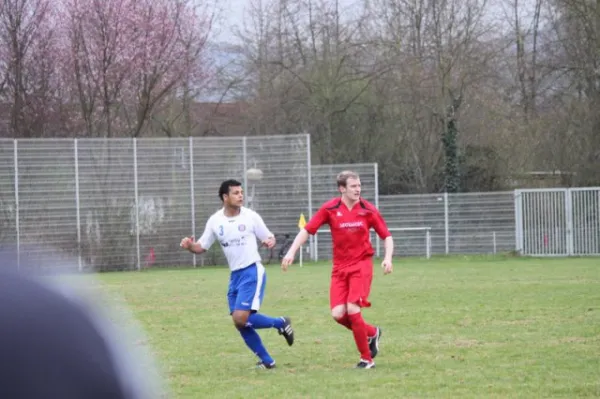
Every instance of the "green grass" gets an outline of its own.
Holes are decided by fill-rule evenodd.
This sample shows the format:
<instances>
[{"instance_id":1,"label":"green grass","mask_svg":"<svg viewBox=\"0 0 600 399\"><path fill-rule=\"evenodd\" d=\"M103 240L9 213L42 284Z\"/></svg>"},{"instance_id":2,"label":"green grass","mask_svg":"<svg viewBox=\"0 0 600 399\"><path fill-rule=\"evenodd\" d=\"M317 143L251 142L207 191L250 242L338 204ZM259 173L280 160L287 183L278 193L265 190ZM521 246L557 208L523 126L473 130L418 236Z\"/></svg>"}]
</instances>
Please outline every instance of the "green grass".
<instances>
[{"instance_id":1,"label":"green grass","mask_svg":"<svg viewBox=\"0 0 600 399\"><path fill-rule=\"evenodd\" d=\"M280 367L275 370L252 370L255 360L231 324L225 298L229 273L223 268L147 271L140 273L116 273L99 275L110 293L115 293L125 301L146 332L149 345L160 365L173 396L177 398L390 398L411 397L442 398L523 397L600 397L600 259L532 259L501 257L450 257L427 260L397 259L393 275L385 276L377 269L372 292L373 307L364 311L366 320L384 328L376 370L353 370L358 357L351 333L331 320L329 314L328 301L329 265L312 263L283 274L277 265L267 266L268 284L262 312L273 316L288 315L293 318L297 342L290 348L274 330L261 330L260 335Z\"/></svg>"}]
</instances>

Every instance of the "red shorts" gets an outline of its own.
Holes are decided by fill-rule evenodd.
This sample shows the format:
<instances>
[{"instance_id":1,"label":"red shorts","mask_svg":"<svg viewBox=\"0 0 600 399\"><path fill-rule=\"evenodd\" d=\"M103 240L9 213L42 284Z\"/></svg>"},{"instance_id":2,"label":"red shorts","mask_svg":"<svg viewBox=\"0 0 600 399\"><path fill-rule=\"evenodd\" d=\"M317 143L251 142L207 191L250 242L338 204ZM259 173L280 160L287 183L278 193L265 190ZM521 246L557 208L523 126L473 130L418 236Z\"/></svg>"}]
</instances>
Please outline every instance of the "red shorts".
<instances>
[{"instance_id":1,"label":"red shorts","mask_svg":"<svg viewBox=\"0 0 600 399\"><path fill-rule=\"evenodd\" d=\"M371 303L367 300L370 292L373 275L373 262L371 258L367 258L352 266L339 270L333 270L331 275L330 296L330 305L331 309L339 305L344 305L347 303L354 303L361 307L370 307Z\"/></svg>"}]
</instances>

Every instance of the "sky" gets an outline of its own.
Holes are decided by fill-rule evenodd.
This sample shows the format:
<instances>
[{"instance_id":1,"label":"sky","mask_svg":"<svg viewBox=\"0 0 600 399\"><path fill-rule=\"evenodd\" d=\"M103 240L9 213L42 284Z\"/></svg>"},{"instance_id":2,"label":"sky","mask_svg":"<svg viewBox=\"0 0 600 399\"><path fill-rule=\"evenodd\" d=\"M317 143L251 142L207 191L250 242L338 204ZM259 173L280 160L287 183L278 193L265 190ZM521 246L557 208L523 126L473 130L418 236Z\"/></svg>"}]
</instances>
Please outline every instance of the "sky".
<instances>
[{"instance_id":1,"label":"sky","mask_svg":"<svg viewBox=\"0 0 600 399\"><path fill-rule=\"evenodd\" d=\"M230 41L234 40L233 36L231 33L231 25L238 24L242 21L243 13L243 8L250 0L220 0L218 5L219 9L219 13L214 29L215 29L215 33L214 37L215 41Z\"/></svg>"},{"instance_id":2,"label":"sky","mask_svg":"<svg viewBox=\"0 0 600 399\"><path fill-rule=\"evenodd\" d=\"M219 15L214 27L214 32L213 39L218 42L221 41L231 42L236 40L232 30L233 26L238 25L241 27L246 13L252 2L257 2L261 0L218 0L218 9ZM355 0L338 0L341 7L346 7L357 2ZM269 0L265 0L266 4Z\"/></svg>"},{"instance_id":3,"label":"sky","mask_svg":"<svg viewBox=\"0 0 600 399\"><path fill-rule=\"evenodd\" d=\"M216 2L217 12L216 19L213 26L212 33L211 42L215 44L227 42L230 43L237 43L239 39L236 37L234 28L235 24L242 28L246 16L246 22L251 24L249 17L249 11L252 4L256 5L263 1L264 5L269 3L273 0L211 0ZM479 0L486 3L486 17L496 21L501 20L506 28L511 29L506 24L508 23L506 12L509 13L509 20L511 11L510 7L512 0ZM535 0L519 0L519 8L521 9L524 28L531 22L530 17L531 9ZM232 55L221 49L215 48L213 55L218 65L226 65L230 63ZM350 6L360 4L365 0L338 0L341 8L346 7L346 12ZM211 94L211 99L220 98L221 92L215 95ZM197 0L206 4L206 0ZM326 0L314 0L318 2Z\"/></svg>"},{"instance_id":4,"label":"sky","mask_svg":"<svg viewBox=\"0 0 600 399\"><path fill-rule=\"evenodd\" d=\"M232 42L230 41L237 41L232 31L232 26L242 24L244 19L244 15L252 2L258 2L262 0L216 0L218 5L219 15L214 27L215 29L213 39L218 42L223 41ZM510 8L511 0L486 0L486 11L487 17L495 20L498 18L504 19L505 11L511 12ZM521 10L521 15L525 23L529 22L529 17L533 8L534 0L519 0L519 7ZM346 7L360 3L360 1L354 0L338 0L340 7ZM266 4L270 0L263 0Z\"/></svg>"}]
</instances>

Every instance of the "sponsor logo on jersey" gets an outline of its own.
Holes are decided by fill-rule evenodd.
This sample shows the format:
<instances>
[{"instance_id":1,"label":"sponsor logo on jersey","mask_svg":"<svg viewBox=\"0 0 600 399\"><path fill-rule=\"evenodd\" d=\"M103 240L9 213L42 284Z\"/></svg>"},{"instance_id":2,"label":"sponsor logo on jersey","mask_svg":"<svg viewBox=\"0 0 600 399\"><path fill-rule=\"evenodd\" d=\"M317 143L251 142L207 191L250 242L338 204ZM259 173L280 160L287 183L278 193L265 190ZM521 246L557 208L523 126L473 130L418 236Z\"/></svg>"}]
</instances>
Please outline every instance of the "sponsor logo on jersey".
<instances>
[{"instance_id":1,"label":"sponsor logo on jersey","mask_svg":"<svg viewBox=\"0 0 600 399\"><path fill-rule=\"evenodd\" d=\"M363 226L363 221L358 221L354 222L348 222L340 223L339 227L342 228L355 228Z\"/></svg>"}]
</instances>

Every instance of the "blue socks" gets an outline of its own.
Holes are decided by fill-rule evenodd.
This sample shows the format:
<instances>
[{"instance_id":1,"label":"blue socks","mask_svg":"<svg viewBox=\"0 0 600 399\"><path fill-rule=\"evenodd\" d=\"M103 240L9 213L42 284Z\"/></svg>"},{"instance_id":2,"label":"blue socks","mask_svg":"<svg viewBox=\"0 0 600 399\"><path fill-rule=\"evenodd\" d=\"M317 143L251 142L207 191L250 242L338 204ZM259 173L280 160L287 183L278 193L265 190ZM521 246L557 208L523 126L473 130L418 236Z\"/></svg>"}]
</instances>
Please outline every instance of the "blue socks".
<instances>
[{"instance_id":1,"label":"blue socks","mask_svg":"<svg viewBox=\"0 0 600 399\"><path fill-rule=\"evenodd\" d=\"M263 363L272 364L274 361L267 351L263 344L261 339L257 332L251 327L246 327L240 330L239 328L240 333L244 340L247 346L260 358Z\"/></svg>"},{"instance_id":2,"label":"blue socks","mask_svg":"<svg viewBox=\"0 0 600 399\"><path fill-rule=\"evenodd\" d=\"M246 325L243 329L239 329L240 333L249 349L260 358L263 363L272 364L274 361L265 348L259 335L255 329L275 328L278 329L283 328L284 324L284 320L281 318L275 318L257 313L252 313L249 317Z\"/></svg>"},{"instance_id":3,"label":"blue socks","mask_svg":"<svg viewBox=\"0 0 600 399\"><path fill-rule=\"evenodd\" d=\"M275 318L264 315L257 313L252 313L249 317L246 326L251 327L255 329L274 328L278 329L282 328L284 324L284 320L281 318Z\"/></svg>"}]
</instances>

